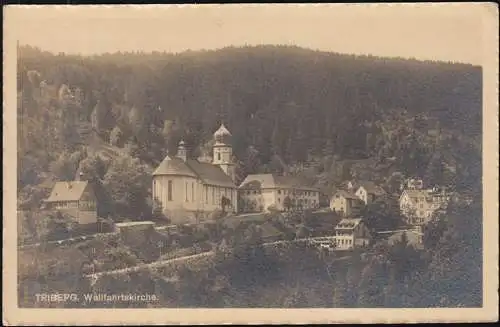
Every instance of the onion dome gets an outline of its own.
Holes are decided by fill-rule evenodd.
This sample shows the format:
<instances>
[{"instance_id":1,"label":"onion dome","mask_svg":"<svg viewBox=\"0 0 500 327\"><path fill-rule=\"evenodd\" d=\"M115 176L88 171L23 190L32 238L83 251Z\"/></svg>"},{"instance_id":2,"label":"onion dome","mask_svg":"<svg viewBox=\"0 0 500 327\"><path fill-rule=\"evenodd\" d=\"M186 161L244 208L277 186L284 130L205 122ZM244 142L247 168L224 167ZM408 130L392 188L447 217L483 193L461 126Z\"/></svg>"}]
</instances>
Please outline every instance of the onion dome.
<instances>
[{"instance_id":1,"label":"onion dome","mask_svg":"<svg viewBox=\"0 0 500 327\"><path fill-rule=\"evenodd\" d=\"M225 124L221 124L221 125L219 128L214 134L215 141L218 143L229 143L231 137L231 133L228 130L224 125Z\"/></svg>"}]
</instances>

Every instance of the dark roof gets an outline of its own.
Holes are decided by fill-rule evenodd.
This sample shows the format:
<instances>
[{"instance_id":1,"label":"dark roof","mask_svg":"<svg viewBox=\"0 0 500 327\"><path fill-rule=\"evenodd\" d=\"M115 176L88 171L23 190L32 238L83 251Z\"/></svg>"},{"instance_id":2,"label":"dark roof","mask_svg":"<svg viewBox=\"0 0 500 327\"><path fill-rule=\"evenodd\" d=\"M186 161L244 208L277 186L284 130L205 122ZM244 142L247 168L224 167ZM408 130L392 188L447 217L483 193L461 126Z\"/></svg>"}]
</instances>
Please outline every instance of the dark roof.
<instances>
[{"instance_id":1,"label":"dark roof","mask_svg":"<svg viewBox=\"0 0 500 327\"><path fill-rule=\"evenodd\" d=\"M45 202L78 201L82 196L88 184L87 181L66 181L64 182L57 182L54 186L50 195L48 199L45 200Z\"/></svg>"},{"instance_id":2,"label":"dark roof","mask_svg":"<svg viewBox=\"0 0 500 327\"><path fill-rule=\"evenodd\" d=\"M362 222L362 219L358 218L344 218L337 224L335 228L338 229L353 229Z\"/></svg>"},{"instance_id":3,"label":"dark roof","mask_svg":"<svg viewBox=\"0 0 500 327\"><path fill-rule=\"evenodd\" d=\"M206 184L234 188L235 185L231 178L219 167L210 163L200 162L198 160L190 159L185 161L180 158L167 156L158 167L153 174L153 176L158 175L178 175L192 177L201 179Z\"/></svg>"},{"instance_id":4,"label":"dark roof","mask_svg":"<svg viewBox=\"0 0 500 327\"><path fill-rule=\"evenodd\" d=\"M290 176L280 176L273 174L251 174L246 177L239 187L242 188L293 188L302 190L306 190L319 191L318 189L307 185L306 181L303 181L296 177Z\"/></svg>"},{"instance_id":5,"label":"dark roof","mask_svg":"<svg viewBox=\"0 0 500 327\"><path fill-rule=\"evenodd\" d=\"M236 186L235 185L232 179L218 166L208 163L200 162L196 160L190 159L185 163L198 175L198 177L206 184L214 185L233 188Z\"/></svg>"},{"instance_id":6,"label":"dark roof","mask_svg":"<svg viewBox=\"0 0 500 327\"><path fill-rule=\"evenodd\" d=\"M385 194L385 192L382 188L371 181L362 181L358 183L358 187L357 188L363 187L369 194L380 195Z\"/></svg>"},{"instance_id":7,"label":"dark roof","mask_svg":"<svg viewBox=\"0 0 500 327\"><path fill-rule=\"evenodd\" d=\"M153 176L158 175L179 175L192 177L197 179L197 176L186 164L182 159L175 157L171 157L167 155L164 160L163 160L155 171L154 170Z\"/></svg>"},{"instance_id":8,"label":"dark roof","mask_svg":"<svg viewBox=\"0 0 500 327\"><path fill-rule=\"evenodd\" d=\"M245 179L240 185L239 187L242 188L276 188L273 174L249 174Z\"/></svg>"},{"instance_id":9,"label":"dark roof","mask_svg":"<svg viewBox=\"0 0 500 327\"><path fill-rule=\"evenodd\" d=\"M334 195L334 196L338 195L343 197L347 199L359 200L359 198L355 195L349 192L342 190L338 190Z\"/></svg>"}]
</instances>

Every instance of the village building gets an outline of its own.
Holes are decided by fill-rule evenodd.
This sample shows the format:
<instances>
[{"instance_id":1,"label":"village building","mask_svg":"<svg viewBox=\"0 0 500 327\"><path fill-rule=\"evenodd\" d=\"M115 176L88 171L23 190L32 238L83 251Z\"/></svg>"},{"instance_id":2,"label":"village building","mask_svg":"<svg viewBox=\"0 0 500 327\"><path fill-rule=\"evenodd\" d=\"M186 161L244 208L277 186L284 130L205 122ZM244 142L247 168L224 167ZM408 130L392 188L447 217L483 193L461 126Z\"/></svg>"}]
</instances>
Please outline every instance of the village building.
<instances>
[{"instance_id":1,"label":"village building","mask_svg":"<svg viewBox=\"0 0 500 327\"><path fill-rule=\"evenodd\" d=\"M44 202L44 208L48 210L57 210L74 218L76 222L82 225L93 224L97 222L97 201L94 191L89 182L85 181L62 181L56 183L53 188L49 197Z\"/></svg>"},{"instance_id":2,"label":"village building","mask_svg":"<svg viewBox=\"0 0 500 327\"><path fill-rule=\"evenodd\" d=\"M368 246L372 240L371 234L368 228L364 223L362 219L358 218L343 218L335 227L335 242L337 250L345 250Z\"/></svg>"},{"instance_id":3,"label":"village building","mask_svg":"<svg viewBox=\"0 0 500 327\"><path fill-rule=\"evenodd\" d=\"M240 209L245 212L261 212L266 211L272 207L279 211L283 211L294 208L309 209L319 208L319 190L315 188L306 186L303 182L291 176L279 176L275 174L251 174L246 177L239 187L239 194L242 208Z\"/></svg>"},{"instance_id":4,"label":"village building","mask_svg":"<svg viewBox=\"0 0 500 327\"><path fill-rule=\"evenodd\" d=\"M399 202L401 214L406 217L408 224L415 225L424 225L429 221L437 210L445 209L447 204L450 199L450 195L445 191L437 188L431 189L407 189L402 192Z\"/></svg>"},{"instance_id":5,"label":"village building","mask_svg":"<svg viewBox=\"0 0 500 327\"><path fill-rule=\"evenodd\" d=\"M364 204L361 199L359 199L356 195L349 192L342 190L338 190L332 197L330 201L330 209L337 213L341 216L350 216L350 217L359 215L362 208L363 208Z\"/></svg>"},{"instance_id":6,"label":"village building","mask_svg":"<svg viewBox=\"0 0 500 327\"><path fill-rule=\"evenodd\" d=\"M418 190L424 189L423 188L424 184L422 179L418 178L411 178L407 180L406 181L406 186L403 185L403 189Z\"/></svg>"},{"instance_id":7,"label":"village building","mask_svg":"<svg viewBox=\"0 0 500 327\"><path fill-rule=\"evenodd\" d=\"M214 134L213 158L212 163L188 158L187 150L183 141L179 142L178 149L176 156L167 155L154 172L152 186L153 199L158 203L166 214L177 211L209 213L219 209L228 212L237 212L237 188L234 182L234 165L232 157L231 134L223 124Z\"/></svg>"},{"instance_id":8,"label":"village building","mask_svg":"<svg viewBox=\"0 0 500 327\"><path fill-rule=\"evenodd\" d=\"M362 181L364 182L359 182L358 185L359 185L356 190L355 195L367 205L370 204L375 201L375 199L386 194L386 193L383 188L370 181Z\"/></svg>"},{"instance_id":9,"label":"village building","mask_svg":"<svg viewBox=\"0 0 500 327\"><path fill-rule=\"evenodd\" d=\"M416 249L424 249L423 238L423 233L420 228L411 228L413 229L377 232L378 236L382 238L388 245L392 246L397 244L405 238L408 245L412 246Z\"/></svg>"}]
</instances>

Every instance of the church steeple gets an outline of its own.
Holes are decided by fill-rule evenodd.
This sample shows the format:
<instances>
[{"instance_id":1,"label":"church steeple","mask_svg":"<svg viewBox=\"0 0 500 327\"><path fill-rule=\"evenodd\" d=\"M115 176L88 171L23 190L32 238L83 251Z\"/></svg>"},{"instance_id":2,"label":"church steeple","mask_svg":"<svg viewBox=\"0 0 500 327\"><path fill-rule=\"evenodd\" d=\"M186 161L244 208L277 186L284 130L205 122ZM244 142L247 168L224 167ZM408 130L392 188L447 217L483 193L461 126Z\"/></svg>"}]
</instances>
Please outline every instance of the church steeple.
<instances>
[{"instance_id":1,"label":"church steeple","mask_svg":"<svg viewBox=\"0 0 500 327\"><path fill-rule=\"evenodd\" d=\"M213 147L213 159L212 163L221 167L222 170L234 180L235 176L234 171L234 164L232 159L232 155L231 134L227 128L222 123L218 130L214 133L214 137L215 143Z\"/></svg>"},{"instance_id":2,"label":"church steeple","mask_svg":"<svg viewBox=\"0 0 500 327\"><path fill-rule=\"evenodd\" d=\"M185 147L185 143L182 139L178 144L177 157L183 159L181 160L186 161L187 159L187 151Z\"/></svg>"}]
</instances>

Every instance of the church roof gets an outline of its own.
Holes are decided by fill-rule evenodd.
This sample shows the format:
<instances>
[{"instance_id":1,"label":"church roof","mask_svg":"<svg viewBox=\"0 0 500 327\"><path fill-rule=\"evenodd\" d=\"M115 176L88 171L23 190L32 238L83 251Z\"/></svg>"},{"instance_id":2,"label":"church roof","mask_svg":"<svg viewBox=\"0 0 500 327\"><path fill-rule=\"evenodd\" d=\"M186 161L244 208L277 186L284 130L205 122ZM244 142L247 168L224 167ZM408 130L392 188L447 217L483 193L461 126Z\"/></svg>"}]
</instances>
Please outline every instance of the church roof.
<instances>
[{"instance_id":1,"label":"church roof","mask_svg":"<svg viewBox=\"0 0 500 327\"><path fill-rule=\"evenodd\" d=\"M158 167L153 174L153 176L160 175L171 175L186 176L201 179L205 184L214 185L225 187L235 187L235 185L230 177L219 167L210 163L200 162L198 160L190 159L185 161L177 157L166 156L166 157Z\"/></svg>"},{"instance_id":2,"label":"church roof","mask_svg":"<svg viewBox=\"0 0 500 327\"><path fill-rule=\"evenodd\" d=\"M186 164L181 158L175 157L171 157L167 155L164 160L163 160L155 171L154 170L153 176L160 175L178 175L191 177L196 178L198 177Z\"/></svg>"},{"instance_id":3,"label":"church roof","mask_svg":"<svg viewBox=\"0 0 500 327\"><path fill-rule=\"evenodd\" d=\"M205 184L216 185L226 187L230 187L234 188L235 185L231 178L218 166L214 165L210 163L202 162L193 159L189 159L186 163L197 175Z\"/></svg>"},{"instance_id":4,"label":"church roof","mask_svg":"<svg viewBox=\"0 0 500 327\"><path fill-rule=\"evenodd\" d=\"M54 186L50 195L48 199L45 200L45 202L51 202L78 201L82 196L88 184L88 181L66 181L62 182L57 182Z\"/></svg>"}]
</instances>

